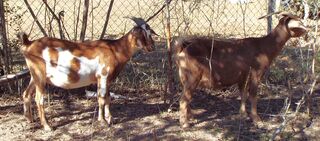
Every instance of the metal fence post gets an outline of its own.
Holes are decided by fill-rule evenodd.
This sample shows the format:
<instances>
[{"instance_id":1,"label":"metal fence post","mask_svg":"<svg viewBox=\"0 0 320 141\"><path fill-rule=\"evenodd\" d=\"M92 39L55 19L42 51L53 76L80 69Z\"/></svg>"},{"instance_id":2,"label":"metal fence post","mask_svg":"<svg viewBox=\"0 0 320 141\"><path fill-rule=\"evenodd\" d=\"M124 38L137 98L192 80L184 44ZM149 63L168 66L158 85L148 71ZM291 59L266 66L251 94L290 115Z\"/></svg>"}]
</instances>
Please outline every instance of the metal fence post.
<instances>
[{"instance_id":1,"label":"metal fence post","mask_svg":"<svg viewBox=\"0 0 320 141\"><path fill-rule=\"evenodd\" d=\"M280 5L280 0L269 0L268 3L268 14L271 13L275 12L276 10L277 12ZM271 32L273 27L272 28L273 23L272 20L272 16L270 16L266 19L268 20L267 33L270 33Z\"/></svg>"}]
</instances>

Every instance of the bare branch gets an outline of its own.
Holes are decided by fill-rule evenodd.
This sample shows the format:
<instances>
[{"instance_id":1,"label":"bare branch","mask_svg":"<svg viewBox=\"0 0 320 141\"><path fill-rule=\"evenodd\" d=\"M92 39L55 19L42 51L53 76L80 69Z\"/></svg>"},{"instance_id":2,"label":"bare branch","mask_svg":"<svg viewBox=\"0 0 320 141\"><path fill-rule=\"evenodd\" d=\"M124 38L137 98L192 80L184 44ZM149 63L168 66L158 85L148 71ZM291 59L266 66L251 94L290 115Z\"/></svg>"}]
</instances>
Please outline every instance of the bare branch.
<instances>
[{"instance_id":1,"label":"bare branch","mask_svg":"<svg viewBox=\"0 0 320 141\"><path fill-rule=\"evenodd\" d=\"M104 36L106 31L107 27L111 12L113 6L114 0L111 0L109 4L109 8L108 9L106 18L104 26L102 32L100 36L100 39L103 39Z\"/></svg>"},{"instance_id":2,"label":"bare branch","mask_svg":"<svg viewBox=\"0 0 320 141\"><path fill-rule=\"evenodd\" d=\"M48 36L46 32L38 20L33 11L30 5L27 0L24 0L25 3L31 15L40 29L43 34L43 35L47 37Z\"/></svg>"},{"instance_id":3,"label":"bare branch","mask_svg":"<svg viewBox=\"0 0 320 141\"><path fill-rule=\"evenodd\" d=\"M77 16L76 20L75 29L74 40L77 40L78 31L78 27L80 19L80 12L81 4L81 0L79 2Z\"/></svg>"},{"instance_id":4,"label":"bare branch","mask_svg":"<svg viewBox=\"0 0 320 141\"><path fill-rule=\"evenodd\" d=\"M63 21L64 13L64 11L60 11L58 15L59 15L59 19L61 23L62 27L66 34L69 40L71 40L70 36L67 31L65 25ZM63 32L62 30L61 32Z\"/></svg>"},{"instance_id":5,"label":"bare branch","mask_svg":"<svg viewBox=\"0 0 320 141\"><path fill-rule=\"evenodd\" d=\"M54 12L49 5L48 6L47 0L43 0L43 1L45 5L53 16L55 20L56 19L57 20L59 29L60 37L61 39L65 39L65 37L63 31L63 30L60 19Z\"/></svg>"},{"instance_id":6,"label":"bare branch","mask_svg":"<svg viewBox=\"0 0 320 141\"><path fill-rule=\"evenodd\" d=\"M150 20L159 14L166 6L167 5L169 5L170 4L172 0L168 0L164 5L163 3L163 6L156 12L146 20L146 22L150 21Z\"/></svg>"}]
</instances>

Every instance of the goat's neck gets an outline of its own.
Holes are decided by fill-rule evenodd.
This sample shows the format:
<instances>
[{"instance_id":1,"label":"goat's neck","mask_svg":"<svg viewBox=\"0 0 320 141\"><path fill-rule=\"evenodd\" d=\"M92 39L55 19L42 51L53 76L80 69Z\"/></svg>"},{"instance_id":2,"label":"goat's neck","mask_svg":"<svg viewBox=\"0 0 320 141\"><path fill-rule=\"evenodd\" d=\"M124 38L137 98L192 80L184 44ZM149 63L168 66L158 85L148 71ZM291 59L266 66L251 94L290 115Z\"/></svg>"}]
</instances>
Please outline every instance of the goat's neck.
<instances>
[{"instance_id":1,"label":"goat's neck","mask_svg":"<svg viewBox=\"0 0 320 141\"><path fill-rule=\"evenodd\" d=\"M280 52L285 44L290 38L290 36L288 32L285 27L279 25L270 32L267 36L265 36L263 40L267 42L263 42L264 49L267 53L269 57L269 59L273 60Z\"/></svg>"},{"instance_id":2,"label":"goat's neck","mask_svg":"<svg viewBox=\"0 0 320 141\"><path fill-rule=\"evenodd\" d=\"M133 36L129 33L128 33L118 40L120 44L115 50L116 50L116 56L118 59L124 61L122 62L126 62L135 54L138 49L136 43L137 45L135 37Z\"/></svg>"}]
</instances>

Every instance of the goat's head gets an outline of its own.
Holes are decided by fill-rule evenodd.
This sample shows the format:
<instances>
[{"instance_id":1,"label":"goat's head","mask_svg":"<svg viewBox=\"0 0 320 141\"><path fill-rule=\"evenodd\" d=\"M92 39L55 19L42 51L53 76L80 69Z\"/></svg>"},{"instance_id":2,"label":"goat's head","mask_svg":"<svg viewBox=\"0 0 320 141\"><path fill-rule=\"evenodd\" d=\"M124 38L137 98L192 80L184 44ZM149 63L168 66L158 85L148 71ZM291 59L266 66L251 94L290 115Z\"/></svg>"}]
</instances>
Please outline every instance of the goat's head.
<instances>
[{"instance_id":1,"label":"goat's head","mask_svg":"<svg viewBox=\"0 0 320 141\"><path fill-rule=\"evenodd\" d=\"M306 27L298 16L292 14L287 12L283 12L279 11L279 12L270 13L270 14L260 17L259 19L265 18L274 15L278 15L280 17L279 24L277 25L283 26L285 27L287 31L291 38L292 37L299 37L303 35L307 32L308 28Z\"/></svg>"},{"instance_id":2,"label":"goat's head","mask_svg":"<svg viewBox=\"0 0 320 141\"><path fill-rule=\"evenodd\" d=\"M141 18L130 17L136 24L136 25L131 31L132 35L136 38L136 42L139 49L140 48L148 52L153 51L154 49L154 40L152 39L152 35L157 35L153 29L148 25L146 21L145 21Z\"/></svg>"},{"instance_id":3,"label":"goat's head","mask_svg":"<svg viewBox=\"0 0 320 141\"><path fill-rule=\"evenodd\" d=\"M281 13L281 17L282 16L280 20L279 19L279 24L281 24L285 26L288 32L291 37L299 37L303 35L307 32L307 27L306 27L298 16L290 14L291 13Z\"/></svg>"}]
</instances>

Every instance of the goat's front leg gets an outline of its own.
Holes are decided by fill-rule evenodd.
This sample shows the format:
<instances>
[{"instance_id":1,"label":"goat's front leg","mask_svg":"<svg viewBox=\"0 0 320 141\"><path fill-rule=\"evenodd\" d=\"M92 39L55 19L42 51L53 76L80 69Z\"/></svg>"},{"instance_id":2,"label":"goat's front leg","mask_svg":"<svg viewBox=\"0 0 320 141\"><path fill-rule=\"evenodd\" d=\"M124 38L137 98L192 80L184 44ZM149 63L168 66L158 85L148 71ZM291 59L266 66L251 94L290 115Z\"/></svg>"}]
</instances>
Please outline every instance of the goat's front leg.
<instances>
[{"instance_id":1,"label":"goat's front leg","mask_svg":"<svg viewBox=\"0 0 320 141\"><path fill-rule=\"evenodd\" d=\"M105 122L103 123L111 124L112 117L110 111L110 100L111 102L109 91L109 84L107 84L107 79L106 75L105 77L102 76L99 81L98 86L98 100L99 108L98 117L98 121Z\"/></svg>"},{"instance_id":2,"label":"goat's front leg","mask_svg":"<svg viewBox=\"0 0 320 141\"><path fill-rule=\"evenodd\" d=\"M29 122L33 122L33 119L31 105L32 95L35 91L35 86L32 76L29 83L29 84L26 89L23 93L23 94L22 98L23 96L24 108L24 114L27 119Z\"/></svg>"},{"instance_id":3,"label":"goat's front leg","mask_svg":"<svg viewBox=\"0 0 320 141\"><path fill-rule=\"evenodd\" d=\"M261 121L261 119L258 115L257 110L257 95L258 83L257 81L253 81L250 87L249 92L249 98L251 105L251 117L254 123L257 123Z\"/></svg>"},{"instance_id":4,"label":"goat's front leg","mask_svg":"<svg viewBox=\"0 0 320 141\"><path fill-rule=\"evenodd\" d=\"M239 83L238 85L240 93L241 99L240 107L239 111L241 119L242 118L246 118L248 115L247 116L246 106L246 102L248 98L248 91L246 83L248 82L242 82L244 83Z\"/></svg>"},{"instance_id":5,"label":"goat's front leg","mask_svg":"<svg viewBox=\"0 0 320 141\"><path fill-rule=\"evenodd\" d=\"M240 90L241 92L240 91L241 95L241 101L239 113L240 113L241 118L245 118L249 115L247 115L246 107L246 103L248 96L248 92L245 90Z\"/></svg>"},{"instance_id":6,"label":"goat's front leg","mask_svg":"<svg viewBox=\"0 0 320 141\"><path fill-rule=\"evenodd\" d=\"M107 91L105 99L106 103L105 104L105 108L104 106L105 110L105 119L109 125L112 123L112 116L110 111L110 107L111 99L109 90L107 87Z\"/></svg>"},{"instance_id":7,"label":"goat's front leg","mask_svg":"<svg viewBox=\"0 0 320 141\"><path fill-rule=\"evenodd\" d=\"M191 109L189 105L192 99L192 90L188 89L190 88L184 87L183 93L180 99L180 123L183 129L184 128L188 128L190 126L189 121L189 117L190 119L192 112L191 114Z\"/></svg>"},{"instance_id":8,"label":"goat's front leg","mask_svg":"<svg viewBox=\"0 0 320 141\"><path fill-rule=\"evenodd\" d=\"M36 86L36 94L35 99L38 109L38 113L40 120L41 123L44 128L44 130L51 131L52 129L48 124L48 123L45 116L44 105L44 86Z\"/></svg>"}]
</instances>

